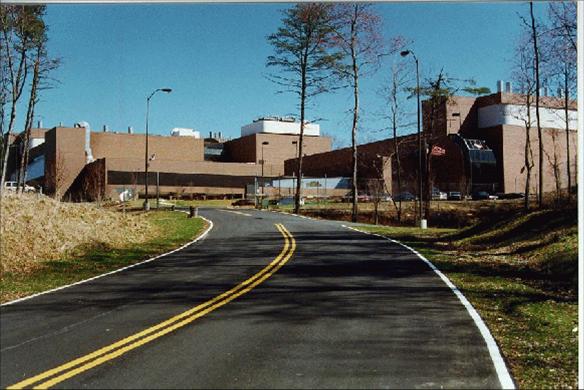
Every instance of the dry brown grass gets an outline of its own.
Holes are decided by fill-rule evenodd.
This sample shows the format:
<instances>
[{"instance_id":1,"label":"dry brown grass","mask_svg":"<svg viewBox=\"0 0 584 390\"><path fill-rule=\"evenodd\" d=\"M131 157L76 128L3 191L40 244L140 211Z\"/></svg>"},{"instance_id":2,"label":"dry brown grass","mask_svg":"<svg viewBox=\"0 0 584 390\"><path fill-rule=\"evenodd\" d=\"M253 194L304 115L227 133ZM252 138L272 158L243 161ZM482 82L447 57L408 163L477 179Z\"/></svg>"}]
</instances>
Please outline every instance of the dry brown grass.
<instances>
[{"instance_id":1,"label":"dry brown grass","mask_svg":"<svg viewBox=\"0 0 584 390\"><path fill-rule=\"evenodd\" d=\"M0 200L0 277L6 273L28 273L40 269L43 262L60 259L80 248L97 245L113 247L123 247L128 244L144 242L155 233L156 228L149 223L143 215L135 214L124 214L99 208L94 204L83 204L63 203L42 195L5 193Z\"/></svg>"}]
</instances>

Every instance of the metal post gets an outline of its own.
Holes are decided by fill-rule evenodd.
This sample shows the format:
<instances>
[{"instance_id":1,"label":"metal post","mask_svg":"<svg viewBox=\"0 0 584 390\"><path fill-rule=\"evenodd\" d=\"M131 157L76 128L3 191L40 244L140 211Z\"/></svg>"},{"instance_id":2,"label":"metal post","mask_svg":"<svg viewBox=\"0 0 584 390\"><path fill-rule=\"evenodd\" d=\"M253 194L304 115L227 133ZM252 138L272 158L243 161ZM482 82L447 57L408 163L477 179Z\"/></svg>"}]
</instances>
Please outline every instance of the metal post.
<instances>
[{"instance_id":1,"label":"metal post","mask_svg":"<svg viewBox=\"0 0 584 390\"><path fill-rule=\"evenodd\" d=\"M260 210L263 206L264 188L265 185L264 180L264 144L262 141L261 154L261 191L260 206Z\"/></svg>"},{"instance_id":2,"label":"metal post","mask_svg":"<svg viewBox=\"0 0 584 390\"><path fill-rule=\"evenodd\" d=\"M148 168L149 164L148 160L149 146L148 142L149 134L149 104L151 98L155 92L154 91L147 99L146 125L145 132L145 168L144 172L145 172L144 178L145 188L145 193L144 210L149 211L150 207L148 199Z\"/></svg>"},{"instance_id":3,"label":"metal post","mask_svg":"<svg viewBox=\"0 0 584 390\"><path fill-rule=\"evenodd\" d=\"M417 58L412 51L412 54L416 63L416 70L417 92L417 130L418 152L418 175L419 197L420 223L421 227L425 225L425 219L423 215L422 202L423 191L422 168L422 153L421 130L421 124L420 95L419 70L419 63Z\"/></svg>"},{"instance_id":4,"label":"metal post","mask_svg":"<svg viewBox=\"0 0 584 390\"><path fill-rule=\"evenodd\" d=\"M160 207L160 199L159 194L160 196L159 187L159 171L157 171L156 174L156 206L158 210Z\"/></svg>"},{"instance_id":5,"label":"metal post","mask_svg":"<svg viewBox=\"0 0 584 390\"><path fill-rule=\"evenodd\" d=\"M255 176L254 179L254 204L257 209L258 206L258 199L257 188L258 190L257 176Z\"/></svg>"}]
</instances>

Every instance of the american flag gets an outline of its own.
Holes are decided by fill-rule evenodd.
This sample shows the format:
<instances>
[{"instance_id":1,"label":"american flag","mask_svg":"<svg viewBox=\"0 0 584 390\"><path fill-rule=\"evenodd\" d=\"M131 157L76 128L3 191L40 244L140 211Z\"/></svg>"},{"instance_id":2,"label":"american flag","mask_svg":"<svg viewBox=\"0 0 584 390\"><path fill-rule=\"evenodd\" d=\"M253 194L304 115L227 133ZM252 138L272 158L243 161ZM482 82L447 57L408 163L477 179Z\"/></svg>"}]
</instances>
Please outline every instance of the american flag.
<instances>
[{"instance_id":1,"label":"american flag","mask_svg":"<svg viewBox=\"0 0 584 390\"><path fill-rule=\"evenodd\" d=\"M446 150L445 149L438 146L433 146L431 151L431 155L434 156L442 156L446 154Z\"/></svg>"}]
</instances>

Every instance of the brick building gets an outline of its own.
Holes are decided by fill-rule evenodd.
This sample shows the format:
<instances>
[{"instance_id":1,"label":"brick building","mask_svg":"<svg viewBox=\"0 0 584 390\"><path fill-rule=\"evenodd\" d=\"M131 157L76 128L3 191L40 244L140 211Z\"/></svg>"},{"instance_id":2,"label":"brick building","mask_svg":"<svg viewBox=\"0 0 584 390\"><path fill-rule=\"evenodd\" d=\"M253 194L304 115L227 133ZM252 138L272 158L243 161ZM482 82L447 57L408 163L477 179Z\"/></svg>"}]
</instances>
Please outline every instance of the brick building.
<instances>
[{"instance_id":1,"label":"brick building","mask_svg":"<svg viewBox=\"0 0 584 390\"><path fill-rule=\"evenodd\" d=\"M244 196L247 185L253 184L256 177L276 178L283 175L285 159L296 157L298 135L292 133L299 130L299 123L286 123L288 132L272 133L253 132L243 137L227 141L214 138L204 139L194 136L171 136L149 135L149 195L153 196L158 188L160 193L181 196L195 195ZM50 129L35 129L33 133L45 142L36 141L31 149L31 156L41 156L42 173L29 174L27 178L43 184L45 192L49 194L59 194L72 200L93 200L99 198L115 198L123 190L132 190L137 194L144 194L145 135L119 132L95 132L84 122L75 127L57 127ZM305 147L308 152L316 153L331 150L331 138L319 136L318 125L317 129L316 135L305 137ZM273 122L277 126L281 118L260 118L257 122ZM15 175L16 159L9 166L9 175Z\"/></svg>"},{"instance_id":2,"label":"brick building","mask_svg":"<svg viewBox=\"0 0 584 390\"><path fill-rule=\"evenodd\" d=\"M527 111L524 96L509 91L476 98L459 96L440 102L423 101L423 140L427 151L437 145L446 152L442 157L423 154L423 170L429 172L425 188L435 187L443 191L460 191L464 193L480 190L492 192L524 192L526 174L524 168ZM149 136L151 158L148 179L153 196L157 183L162 194L188 195L193 194L243 196L247 186L262 176L271 179L286 176L297 176L298 135L299 123L287 118L260 118L241 129L241 137L229 141L216 134L204 139L192 136ZM144 193L144 135L109 132L93 132L87 127L34 129L31 145L28 180L42 184L48 193L59 193L74 199L112 198L125 188L140 194ZM368 191L368 182L383 182L384 192L396 194L398 175L396 145L399 151L401 190L417 193L418 153L417 135L413 134L361 145L358 149L358 166L361 191ZM544 192L556 190L556 178L562 188L567 187L565 118L562 99L543 95L540 112L544 140ZM344 148L332 151L330 138L319 136L318 125L308 124L305 130L303 173L305 177L351 177L351 148ZM576 107L574 102L569 108L569 131L572 183L576 183L577 140ZM538 142L534 106L531 110L531 147L534 163L531 193L537 193L538 165ZM8 169L9 177L16 172L17 158L11 158ZM13 149L23 151L16 136Z\"/></svg>"},{"instance_id":3,"label":"brick building","mask_svg":"<svg viewBox=\"0 0 584 390\"><path fill-rule=\"evenodd\" d=\"M429 101L424 101L422 107L423 125L422 136L426 151L431 150L432 146L439 146L447 152L444 156L430 156L427 161L424 156L423 169L429 171L427 188L436 187L443 191L460 191L464 193L481 190L492 192L524 192L526 175L524 168L527 112L524 96L512 93L508 90L477 98L458 96L433 104ZM418 151L417 135L408 135L396 139L388 139L358 146L358 165L359 177L363 179L360 186L364 192L368 179L384 179L386 192L397 194L397 162L395 147L397 142L401 167L402 191L417 193ZM562 189L567 187L566 150L566 126L563 99L545 96L541 100L540 114L542 127L544 150L544 192L556 190L556 176ZM307 176L351 176L351 147L306 156L303 161L303 173ZM572 183L576 184L577 139L576 104L572 103L569 108L569 136ZM534 103L531 108L531 146L534 162L531 193L537 193L538 164L538 139ZM297 164L296 160L288 160L285 164L285 174L294 174Z\"/></svg>"}]
</instances>

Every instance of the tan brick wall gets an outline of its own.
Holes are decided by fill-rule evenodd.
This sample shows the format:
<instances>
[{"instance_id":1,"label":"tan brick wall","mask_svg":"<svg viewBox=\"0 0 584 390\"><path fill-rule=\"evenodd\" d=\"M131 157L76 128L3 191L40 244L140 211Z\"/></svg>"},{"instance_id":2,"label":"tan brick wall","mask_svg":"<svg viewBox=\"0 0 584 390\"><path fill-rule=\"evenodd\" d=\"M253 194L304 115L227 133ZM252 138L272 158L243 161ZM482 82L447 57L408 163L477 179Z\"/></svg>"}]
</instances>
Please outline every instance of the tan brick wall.
<instances>
[{"instance_id":1,"label":"tan brick wall","mask_svg":"<svg viewBox=\"0 0 584 390\"><path fill-rule=\"evenodd\" d=\"M91 132L91 147L94 158L141 159L144 165L145 151L145 134L128 134L104 132ZM174 137L155 135L149 135L149 155L156 154L155 160L163 160L181 162L195 162L204 160L204 140L191 137Z\"/></svg>"},{"instance_id":2,"label":"tan brick wall","mask_svg":"<svg viewBox=\"0 0 584 390\"><path fill-rule=\"evenodd\" d=\"M524 153L526 134L525 128L518 126L507 126L501 126L504 171L503 172L503 181L505 192L524 192L525 188L526 172L521 172L524 165ZM554 149L557 157L560 181L562 188L567 188L566 135L565 131L554 129L543 129L544 161L544 192L556 191L553 165L554 161ZM539 167L539 155L537 129L531 128L531 144L535 164L532 170L532 193L536 193L538 187ZM575 185L577 153L577 131L570 131L570 151L572 184Z\"/></svg>"},{"instance_id":3,"label":"tan brick wall","mask_svg":"<svg viewBox=\"0 0 584 390\"><path fill-rule=\"evenodd\" d=\"M66 192L74 180L84 167L86 162L85 150L85 129L81 128L54 128L47 132L45 136L45 167L46 189L47 193L52 194L56 192L62 195Z\"/></svg>"},{"instance_id":4,"label":"tan brick wall","mask_svg":"<svg viewBox=\"0 0 584 390\"><path fill-rule=\"evenodd\" d=\"M445 114L446 134L455 134L459 133L463 134L477 127L477 110L476 99L471 97L454 97L447 102ZM452 116L453 113L460 113L459 117Z\"/></svg>"},{"instance_id":5,"label":"tan brick wall","mask_svg":"<svg viewBox=\"0 0 584 390\"><path fill-rule=\"evenodd\" d=\"M196 162L187 162L160 160L156 160L151 162L149 169L150 172L200 173L242 176L261 176L261 165L250 163L230 163L202 161ZM127 171L144 172L144 163L143 159L133 159L107 158L107 169L113 171ZM264 165L264 176L278 176L283 174L283 165Z\"/></svg>"},{"instance_id":6,"label":"tan brick wall","mask_svg":"<svg viewBox=\"0 0 584 390\"><path fill-rule=\"evenodd\" d=\"M284 135L263 133L259 133L233 140L225 143L226 152L229 160L236 162L253 162L260 163L262 156L262 142L267 142L270 144L263 146L263 151L265 163L275 165L281 164L283 166L285 160L295 158L298 152L297 146L291 142L297 142L299 137L295 135ZM308 155L329 151L331 148L331 139L328 137L322 137L306 136L304 139L304 147L303 154Z\"/></svg>"}]
</instances>

